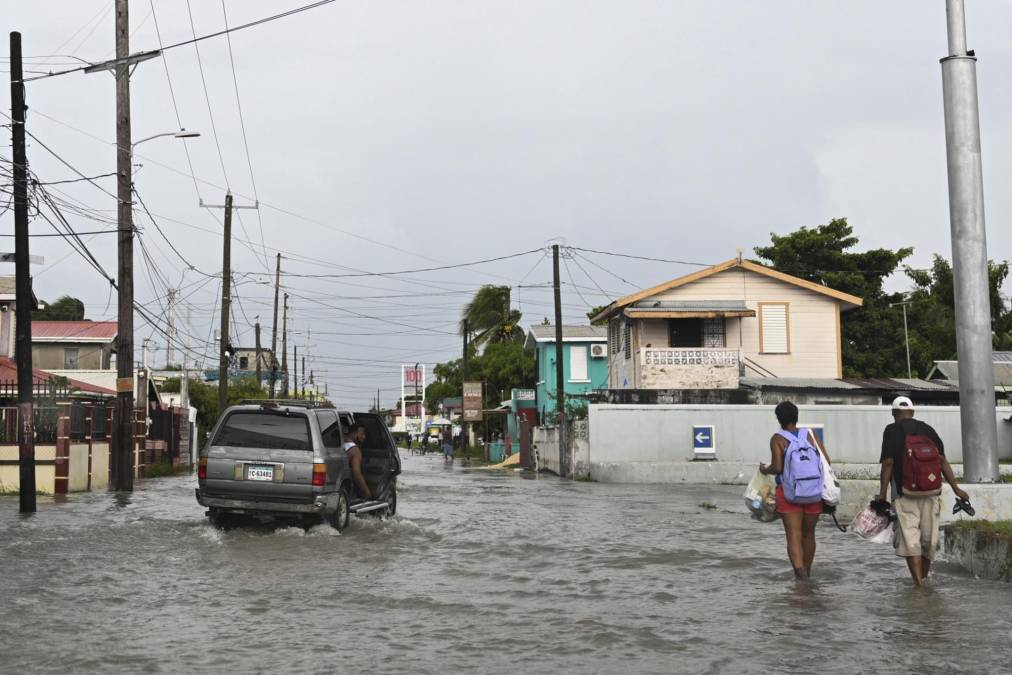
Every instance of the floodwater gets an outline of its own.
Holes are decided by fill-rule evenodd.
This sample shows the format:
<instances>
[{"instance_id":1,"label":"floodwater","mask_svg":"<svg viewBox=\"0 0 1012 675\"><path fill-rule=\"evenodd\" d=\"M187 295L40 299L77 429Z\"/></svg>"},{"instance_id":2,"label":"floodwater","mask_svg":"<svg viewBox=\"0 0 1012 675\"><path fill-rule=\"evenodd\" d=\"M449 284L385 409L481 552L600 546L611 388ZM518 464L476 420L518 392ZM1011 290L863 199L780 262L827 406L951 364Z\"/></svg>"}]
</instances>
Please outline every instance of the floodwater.
<instances>
[{"instance_id":1,"label":"floodwater","mask_svg":"<svg viewBox=\"0 0 1012 675\"><path fill-rule=\"evenodd\" d=\"M0 672L291 673L362 672L387 673L498 672L811 673L1008 672L1012 629L1012 585L976 580L950 564L938 563L929 589L912 589L903 564L888 548L820 526L814 582L793 582L779 524L759 524L745 516L739 487L625 486L570 482L449 466L431 456L405 457L398 516L388 520L357 520L340 536L326 525L309 529L256 526L220 531L209 526L193 497L193 476L147 480L123 503L110 494L75 495L61 503L42 497L36 516L20 518L15 497L0 497Z\"/></svg>"}]
</instances>

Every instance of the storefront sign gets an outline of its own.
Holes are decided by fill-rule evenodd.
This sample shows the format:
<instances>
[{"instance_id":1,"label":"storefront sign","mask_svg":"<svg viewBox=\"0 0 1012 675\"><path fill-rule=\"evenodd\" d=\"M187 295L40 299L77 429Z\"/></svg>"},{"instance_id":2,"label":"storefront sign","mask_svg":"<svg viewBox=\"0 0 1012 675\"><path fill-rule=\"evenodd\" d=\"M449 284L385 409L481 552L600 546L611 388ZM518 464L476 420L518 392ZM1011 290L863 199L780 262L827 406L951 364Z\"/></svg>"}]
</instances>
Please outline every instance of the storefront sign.
<instances>
[{"instance_id":1,"label":"storefront sign","mask_svg":"<svg viewBox=\"0 0 1012 675\"><path fill-rule=\"evenodd\" d=\"M483 382L465 382L463 385L463 421L468 422L480 422L483 418L482 412L483 408Z\"/></svg>"}]
</instances>

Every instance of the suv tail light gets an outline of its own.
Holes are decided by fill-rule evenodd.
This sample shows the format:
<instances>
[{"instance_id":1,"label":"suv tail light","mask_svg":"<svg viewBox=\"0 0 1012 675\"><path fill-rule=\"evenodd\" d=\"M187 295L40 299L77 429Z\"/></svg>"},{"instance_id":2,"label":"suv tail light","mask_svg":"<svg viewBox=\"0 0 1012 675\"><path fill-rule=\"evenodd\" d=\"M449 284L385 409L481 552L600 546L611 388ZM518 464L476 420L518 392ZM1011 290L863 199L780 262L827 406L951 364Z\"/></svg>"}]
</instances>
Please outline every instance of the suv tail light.
<instances>
[{"instance_id":1,"label":"suv tail light","mask_svg":"<svg viewBox=\"0 0 1012 675\"><path fill-rule=\"evenodd\" d=\"M203 480L207 478L207 457L204 458L200 458L198 465L198 479Z\"/></svg>"},{"instance_id":2,"label":"suv tail light","mask_svg":"<svg viewBox=\"0 0 1012 675\"><path fill-rule=\"evenodd\" d=\"M316 463L313 465L312 486L321 487L325 486L326 480L326 465L322 463Z\"/></svg>"}]
</instances>

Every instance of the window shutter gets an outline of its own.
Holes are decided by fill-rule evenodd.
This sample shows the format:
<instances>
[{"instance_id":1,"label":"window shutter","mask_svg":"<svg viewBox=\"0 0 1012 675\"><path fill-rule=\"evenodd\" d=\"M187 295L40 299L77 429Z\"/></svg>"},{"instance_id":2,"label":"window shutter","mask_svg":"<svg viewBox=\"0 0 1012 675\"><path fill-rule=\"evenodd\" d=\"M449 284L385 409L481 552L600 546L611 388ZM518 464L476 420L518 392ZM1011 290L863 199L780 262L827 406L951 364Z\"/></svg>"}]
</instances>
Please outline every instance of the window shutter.
<instances>
[{"instance_id":1,"label":"window shutter","mask_svg":"<svg viewBox=\"0 0 1012 675\"><path fill-rule=\"evenodd\" d=\"M587 353L587 346L570 346L569 350L570 358L570 381L588 380Z\"/></svg>"},{"instance_id":2,"label":"window shutter","mask_svg":"<svg viewBox=\"0 0 1012 675\"><path fill-rule=\"evenodd\" d=\"M789 353L788 324L788 306L784 304L763 304L760 308L760 315L762 334L762 343L759 350L764 353Z\"/></svg>"}]
</instances>

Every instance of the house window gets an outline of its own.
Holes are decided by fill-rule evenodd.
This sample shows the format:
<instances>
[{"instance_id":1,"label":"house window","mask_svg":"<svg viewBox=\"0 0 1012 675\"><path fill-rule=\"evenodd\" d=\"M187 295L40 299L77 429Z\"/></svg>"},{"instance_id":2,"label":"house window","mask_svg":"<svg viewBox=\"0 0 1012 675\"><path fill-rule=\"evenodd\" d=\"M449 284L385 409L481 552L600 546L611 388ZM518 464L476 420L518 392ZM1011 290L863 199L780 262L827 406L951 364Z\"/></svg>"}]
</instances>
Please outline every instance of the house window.
<instances>
[{"instance_id":1,"label":"house window","mask_svg":"<svg viewBox=\"0 0 1012 675\"><path fill-rule=\"evenodd\" d=\"M702 326L700 318L682 318L669 320L669 346L673 348L698 348L702 346Z\"/></svg>"},{"instance_id":2,"label":"house window","mask_svg":"<svg viewBox=\"0 0 1012 675\"><path fill-rule=\"evenodd\" d=\"M725 317L716 317L703 319L702 324L702 348L724 348L726 345Z\"/></svg>"},{"instance_id":3,"label":"house window","mask_svg":"<svg viewBox=\"0 0 1012 675\"><path fill-rule=\"evenodd\" d=\"M572 382L588 382L587 346L570 346L569 352L570 358L570 376L569 380Z\"/></svg>"},{"instance_id":4,"label":"house window","mask_svg":"<svg viewBox=\"0 0 1012 675\"><path fill-rule=\"evenodd\" d=\"M249 358L245 356L239 358L239 370L247 370L249 363Z\"/></svg>"},{"instance_id":5,"label":"house window","mask_svg":"<svg viewBox=\"0 0 1012 675\"><path fill-rule=\"evenodd\" d=\"M63 370L77 370L80 368L79 361L79 348L64 348L64 361Z\"/></svg>"},{"instance_id":6,"label":"house window","mask_svg":"<svg viewBox=\"0 0 1012 675\"><path fill-rule=\"evenodd\" d=\"M789 309L788 303L759 303L760 332L760 352L771 354L785 354L790 352Z\"/></svg>"},{"instance_id":7,"label":"house window","mask_svg":"<svg viewBox=\"0 0 1012 675\"><path fill-rule=\"evenodd\" d=\"M622 338L624 347L624 355L626 359L632 359L631 336L631 323L629 320L625 320L623 328L623 334Z\"/></svg>"}]
</instances>

